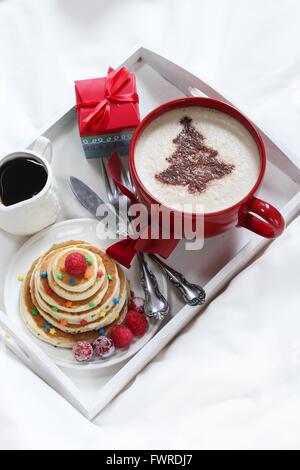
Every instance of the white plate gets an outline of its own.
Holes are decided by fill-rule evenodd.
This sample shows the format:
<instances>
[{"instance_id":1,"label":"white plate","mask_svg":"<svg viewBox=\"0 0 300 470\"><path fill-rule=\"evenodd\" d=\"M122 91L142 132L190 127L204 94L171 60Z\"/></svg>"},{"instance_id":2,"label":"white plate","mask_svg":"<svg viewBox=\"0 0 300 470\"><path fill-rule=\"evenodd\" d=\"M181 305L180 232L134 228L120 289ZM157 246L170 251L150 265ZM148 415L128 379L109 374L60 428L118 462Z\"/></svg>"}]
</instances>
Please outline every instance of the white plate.
<instances>
[{"instance_id":1,"label":"white plate","mask_svg":"<svg viewBox=\"0 0 300 470\"><path fill-rule=\"evenodd\" d=\"M19 297L22 283L17 278L20 274L25 276L33 261L51 247L54 243L58 243L69 240L82 240L97 244L100 248L105 249L116 239L111 232L109 238L105 237L103 224L99 223L94 219L74 219L58 223L40 232L29 239L16 254L10 263L4 286L4 298L5 308L8 316L22 328L48 355L58 365L69 368L92 369L97 369L112 366L128 359L144 346L155 333L159 326L159 322L149 322L149 328L146 334L141 338L135 338L130 347L126 350L116 350L114 354L109 358L103 360L99 359L95 359L86 364L76 362L71 349L58 348L44 342L35 337L26 327L21 319L19 307ZM143 292L140 286L138 261L134 260L130 269L125 271L135 295L144 297ZM160 272L155 270L153 265L153 270L157 276L160 287L164 295L167 296L166 281Z\"/></svg>"}]
</instances>

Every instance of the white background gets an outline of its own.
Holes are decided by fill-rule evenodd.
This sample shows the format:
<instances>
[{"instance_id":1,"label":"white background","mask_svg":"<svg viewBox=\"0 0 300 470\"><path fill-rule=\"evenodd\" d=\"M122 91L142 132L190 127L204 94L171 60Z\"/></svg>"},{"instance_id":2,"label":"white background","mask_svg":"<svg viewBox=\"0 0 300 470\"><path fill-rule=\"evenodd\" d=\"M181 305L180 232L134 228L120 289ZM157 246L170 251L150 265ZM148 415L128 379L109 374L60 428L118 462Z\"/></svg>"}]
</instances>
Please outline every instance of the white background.
<instances>
[{"instance_id":1,"label":"white background","mask_svg":"<svg viewBox=\"0 0 300 470\"><path fill-rule=\"evenodd\" d=\"M11 355L0 352L0 447L11 448L281 448L300 447L300 373L299 248L300 222L295 222L261 259L241 274L216 301L159 356L93 423L89 422ZM300 3L296 0L128 0L0 0L0 155L21 147L43 127L74 103L73 80L104 75L109 65L116 66L141 45L160 53L204 79L235 103L263 128L275 135L296 155L300 145ZM4 280L6 265L21 240L0 231L1 286Z\"/></svg>"}]
</instances>

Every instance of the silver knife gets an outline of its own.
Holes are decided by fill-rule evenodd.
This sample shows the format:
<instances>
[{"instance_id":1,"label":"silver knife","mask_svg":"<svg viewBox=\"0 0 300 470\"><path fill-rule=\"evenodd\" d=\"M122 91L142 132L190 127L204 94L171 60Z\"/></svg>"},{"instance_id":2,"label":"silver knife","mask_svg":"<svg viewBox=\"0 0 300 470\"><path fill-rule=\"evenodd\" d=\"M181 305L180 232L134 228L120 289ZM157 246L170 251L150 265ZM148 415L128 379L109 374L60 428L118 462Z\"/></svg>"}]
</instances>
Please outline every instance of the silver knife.
<instances>
[{"instance_id":1,"label":"silver knife","mask_svg":"<svg viewBox=\"0 0 300 470\"><path fill-rule=\"evenodd\" d=\"M97 220L101 221L109 215L114 217L118 217L118 215L109 204L103 201L98 194L82 181L74 176L70 176L69 180L72 191L78 200ZM106 213L100 215L98 211L99 205L106 209Z\"/></svg>"}]
</instances>

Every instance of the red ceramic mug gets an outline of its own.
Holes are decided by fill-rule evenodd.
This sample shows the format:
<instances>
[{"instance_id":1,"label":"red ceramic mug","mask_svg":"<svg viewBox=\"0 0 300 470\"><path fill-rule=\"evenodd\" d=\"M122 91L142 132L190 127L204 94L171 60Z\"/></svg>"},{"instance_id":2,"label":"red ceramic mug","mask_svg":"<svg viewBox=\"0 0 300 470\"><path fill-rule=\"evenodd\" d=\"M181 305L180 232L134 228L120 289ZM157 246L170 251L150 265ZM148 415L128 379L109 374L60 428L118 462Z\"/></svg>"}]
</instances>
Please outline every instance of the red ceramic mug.
<instances>
[{"instance_id":1,"label":"red ceramic mug","mask_svg":"<svg viewBox=\"0 0 300 470\"><path fill-rule=\"evenodd\" d=\"M246 228L266 238L276 238L283 232L285 225L283 217L279 211L270 204L260 199L255 196L263 180L266 166L266 152L263 140L261 136L253 124L242 114L235 108L223 102L214 99L198 97L180 99L165 103L152 111L143 119L137 128L132 139L130 149L130 172L140 200L149 208L153 204L158 204L164 207L164 205L159 201L145 187L139 177L136 169L134 157L136 143L141 133L147 126L151 122L166 112L178 108L194 106L214 109L222 112L234 118L242 124L250 133L254 139L257 145L261 159L260 173L255 184L249 193L237 203L220 211L201 214L197 213L191 215L193 219L200 217L204 219L204 236L208 237L220 234L235 226ZM176 213L176 210L165 208L170 211Z\"/></svg>"}]
</instances>

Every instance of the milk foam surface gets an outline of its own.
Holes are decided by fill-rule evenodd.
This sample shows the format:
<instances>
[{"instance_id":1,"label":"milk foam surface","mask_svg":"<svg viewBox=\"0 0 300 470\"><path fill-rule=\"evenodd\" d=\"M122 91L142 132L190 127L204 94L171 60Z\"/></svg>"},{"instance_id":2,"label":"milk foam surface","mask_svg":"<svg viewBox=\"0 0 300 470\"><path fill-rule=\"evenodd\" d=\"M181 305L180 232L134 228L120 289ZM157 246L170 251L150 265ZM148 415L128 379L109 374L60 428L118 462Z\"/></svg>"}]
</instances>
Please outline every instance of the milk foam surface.
<instances>
[{"instance_id":1,"label":"milk foam surface","mask_svg":"<svg viewBox=\"0 0 300 470\"><path fill-rule=\"evenodd\" d=\"M136 144L134 157L136 169L139 177L146 189L160 202L169 207L179 209L181 204L185 204L184 211L203 213L216 212L231 206L245 197L256 183L261 167L261 160L258 148L255 141L249 132L242 124L232 117L219 111L198 107L185 107L167 112L148 125L141 134ZM168 168L169 164L165 159L171 156L176 149L173 139L183 130L180 121L185 116L192 118L192 125L205 137L204 144L218 151L218 159L234 165L233 171L220 179L211 181L203 193L190 193L187 186L165 184L156 179L155 175Z\"/></svg>"}]
</instances>

